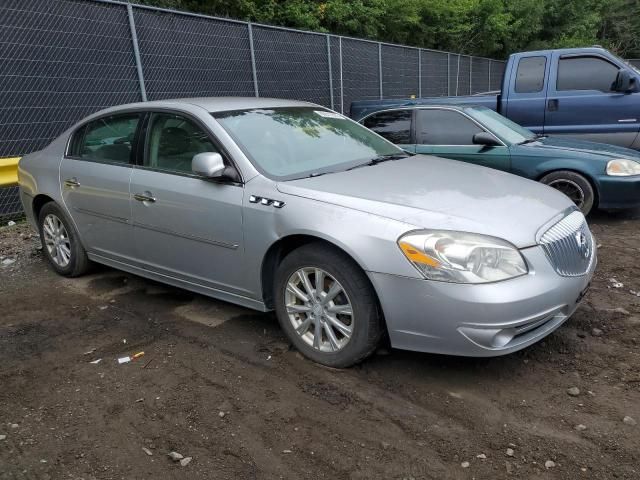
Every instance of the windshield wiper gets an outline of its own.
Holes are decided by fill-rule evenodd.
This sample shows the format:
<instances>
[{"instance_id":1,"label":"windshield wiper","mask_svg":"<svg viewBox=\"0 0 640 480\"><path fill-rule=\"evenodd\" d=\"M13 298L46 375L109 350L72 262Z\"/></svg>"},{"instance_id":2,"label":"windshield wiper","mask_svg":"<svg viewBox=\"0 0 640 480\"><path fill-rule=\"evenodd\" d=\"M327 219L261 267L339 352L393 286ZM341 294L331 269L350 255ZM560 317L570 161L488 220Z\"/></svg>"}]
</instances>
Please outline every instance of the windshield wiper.
<instances>
[{"instance_id":1,"label":"windshield wiper","mask_svg":"<svg viewBox=\"0 0 640 480\"><path fill-rule=\"evenodd\" d=\"M415 155L415 154L407 152L402 153L384 154L375 157L364 163L346 169L343 171L348 171L353 169L362 167L375 165L387 161L392 160L396 160L409 157ZM331 171L317 172L313 172L305 176L299 178L313 178L328 174L337 173L342 170L329 170Z\"/></svg>"},{"instance_id":2,"label":"windshield wiper","mask_svg":"<svg viewBox=\"0 0 640 480\"><path fill-rule=\"evenodd\" d=\"M519 143L519 145L522 145L532 143L544 138L546 138L546 136L544 135L536 134L535 137L528 139L525 140Z\"/></svg>"},{"instance_id":3,"label":"windshield wiper","mask_svg":"<svg viewBox=\"0 0 640 480\"><path fill-rule=\"evenodd\" d=\"M395 153L391 154L387 154L379 155L373 158L366 162L347 169L345 170L352 170L358 168L367 166L371 166L388 161L401 159L410 157L413 154L405 153Z\"/></svg>"}]
</instances>

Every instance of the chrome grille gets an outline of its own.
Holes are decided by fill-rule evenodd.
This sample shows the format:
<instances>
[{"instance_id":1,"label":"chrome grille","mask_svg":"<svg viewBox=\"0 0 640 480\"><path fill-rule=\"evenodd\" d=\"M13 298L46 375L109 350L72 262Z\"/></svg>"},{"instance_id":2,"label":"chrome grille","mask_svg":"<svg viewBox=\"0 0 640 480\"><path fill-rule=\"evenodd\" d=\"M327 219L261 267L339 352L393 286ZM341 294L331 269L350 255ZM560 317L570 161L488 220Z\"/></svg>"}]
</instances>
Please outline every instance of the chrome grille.
<instances>
[{"instance_id":1,"label":"chrome grille","mask_svg":"<svg viewBox=\"0 0 640 480\"><path fill-rule=\"evenodd\" d=\"M579 211L573 211L546 231L541 238L540 243L547 257L559 275L570 277L583 275L589 271L595 256L594 240L583 214Z\"/></svg>"}]
</instances>

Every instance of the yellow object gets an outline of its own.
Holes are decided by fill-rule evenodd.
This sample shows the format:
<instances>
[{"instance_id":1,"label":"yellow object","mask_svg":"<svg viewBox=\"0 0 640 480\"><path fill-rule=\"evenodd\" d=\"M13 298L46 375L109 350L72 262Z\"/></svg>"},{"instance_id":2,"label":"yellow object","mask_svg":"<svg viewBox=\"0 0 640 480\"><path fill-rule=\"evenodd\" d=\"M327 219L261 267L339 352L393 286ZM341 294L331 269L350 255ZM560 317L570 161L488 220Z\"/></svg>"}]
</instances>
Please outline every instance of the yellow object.
<instances>
[{"instance_id":1,"label":"yellow object","mask_svg":"<svg viewBox=\"0 0 640 480\"><path fill-rule=\"evenodd\" d=\"M17 172L18 161L20 160L20 157L12 157L8 158L0 158L0 187L4 187L17 185L18 181Z\"/></svg>"},{"instance_id":2,"label":"yellow object","mask_svg":"<svg viewBox=\"0 0 640 480\"><path fill-rule=\"evenodd\" d=\"M399 245L402 250L409 260L414 262L428 265L432 267L437 268L441 266L440 262L425 254L419 251L414 247L408 243L404 242L400 242Z\"/></svg>"}]
</instances>

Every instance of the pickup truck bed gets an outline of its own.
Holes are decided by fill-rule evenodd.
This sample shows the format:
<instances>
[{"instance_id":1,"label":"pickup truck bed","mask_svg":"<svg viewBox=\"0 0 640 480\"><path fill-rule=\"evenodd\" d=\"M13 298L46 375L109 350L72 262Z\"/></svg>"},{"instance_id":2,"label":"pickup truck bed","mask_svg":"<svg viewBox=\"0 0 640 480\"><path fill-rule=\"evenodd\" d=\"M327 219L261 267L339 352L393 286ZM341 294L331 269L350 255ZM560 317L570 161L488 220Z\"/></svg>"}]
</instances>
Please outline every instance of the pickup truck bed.
<instances>
[{"instance_id":1,"label":"pickup truck bed","mask_svg":"<svg viewBox=\"0 0 640 480\"><path fill-rule=\"evenodd\" d=\"M491 94L481 95L446 97L420 98L412 99L395 99L373 100L356 101L351 104L350 117L357 121L371 113L389 108L395 108L399 106L426 105L440 104L471 105L484 106L500 113L498 109L499 101L499 95Z\"/></svg>"}]
</instances>

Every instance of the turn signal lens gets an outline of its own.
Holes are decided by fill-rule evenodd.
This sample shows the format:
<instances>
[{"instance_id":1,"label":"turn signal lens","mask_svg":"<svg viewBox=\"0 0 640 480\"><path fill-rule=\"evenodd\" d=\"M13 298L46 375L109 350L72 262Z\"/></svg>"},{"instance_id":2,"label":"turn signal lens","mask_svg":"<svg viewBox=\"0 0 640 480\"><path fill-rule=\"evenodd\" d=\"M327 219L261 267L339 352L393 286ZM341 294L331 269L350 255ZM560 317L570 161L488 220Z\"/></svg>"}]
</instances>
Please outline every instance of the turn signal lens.
<instances>
[{"instance_id":1,"label":"turn signal lens","mask_svg":"<svg viewBox=\"0 0 640 480\"><path fill-rule=\"evenodd\" d=\"M606 170L607 175L612 176L625 176L640 175L640 163L632 160L624 159L616 159L608 162Z\"/></svg>"}]
</instances>

